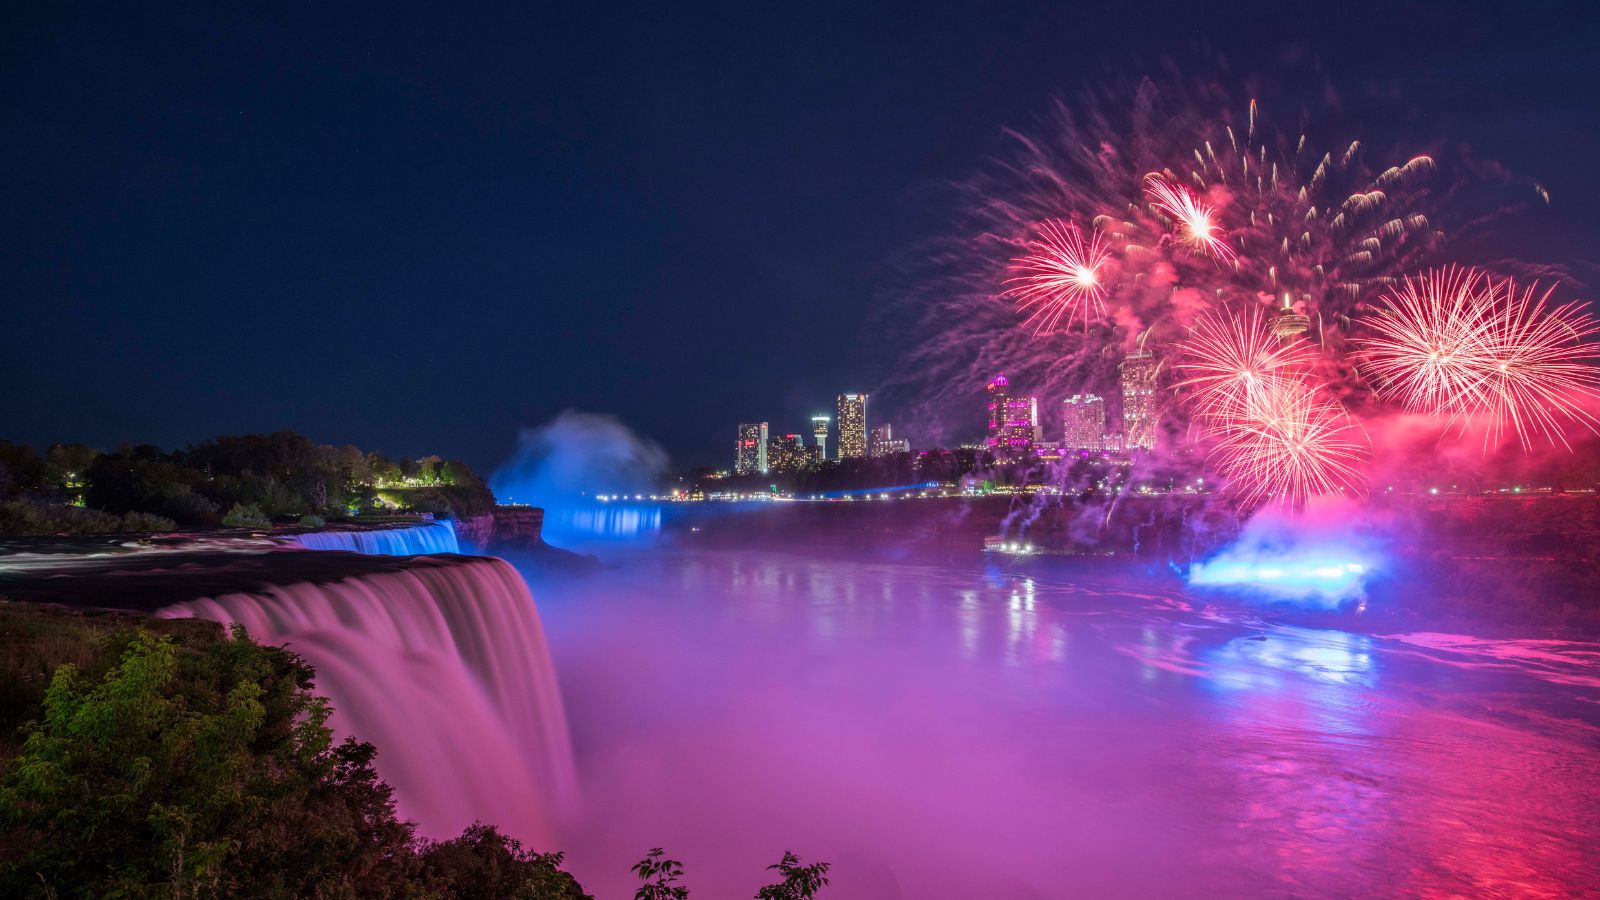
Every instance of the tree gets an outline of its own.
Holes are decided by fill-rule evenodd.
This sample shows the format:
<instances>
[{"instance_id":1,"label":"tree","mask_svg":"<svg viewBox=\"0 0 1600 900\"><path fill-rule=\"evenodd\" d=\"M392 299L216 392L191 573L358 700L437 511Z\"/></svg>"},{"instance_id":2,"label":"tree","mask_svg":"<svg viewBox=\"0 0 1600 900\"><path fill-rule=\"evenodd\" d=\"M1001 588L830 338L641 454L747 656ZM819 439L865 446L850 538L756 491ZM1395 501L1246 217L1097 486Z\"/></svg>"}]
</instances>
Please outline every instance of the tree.
<instances>
[{"instance_id":1,"label":"tree","mask_svg":"<svg viewBox=\"0 0 1600 900\"><path fill-rule=\"evenodd\" d=\"M236 503L222 519L224 526L240 528L266 528L271 526L271 521L258 506L252 504Z\"/></svg>"},{"instance_id":2,"label":"tree","mask_svg":"<svg viewBox=\"0 0 1600 900\"><path fill-rule=\"evenodd\" d=\"M400 466L384 454L377 452L371 452L366 456L368 470L375 484L382 485L391 484L400 480L402 473Z\"/></svg>"},{"instance_id":3,"label":"tree","mask_svg":"<svg viewBox=\"0 0 1600 900\"><path fill-rule=\"evenodd\" d=\"M96 682L69 664L57 668L43 699L41 720L28 725L25 745L0 782L0 895L77 897L394 896L417 869L410 826L395 820L391 792L372 770L373 748L350 739L336 746L325 724L329 707L307 691L312 670L289 652L259 646L237 629L232 640L212 640L202 652L181 652L171 639L140 630L128 637L117 664Z\"/></svg>"},{"instance_id":4,"label":"tree","mask_svg":"<svg viewBox=\"0 0 1600 900\"><path fill-rule=\"evenodd\" d=\"M646 857L630 868L644 883L635 891L634 900L686 900L689 896L689 888L676 883L683 873L681 862L664 857L664 848L657 847L650 850Z\"/></svg>"},{"instance_id":5,"label":"tree","mask_svg":"<svg viewBox=\"0 0 1600 900\"><path fill-rule=\"evenodd\" d=\"M520 842L501 834L492 826L475 823L456 838L426 846L422 852L422 876L429 887L457 900L593 900L570 874L559 869L565 856L561 853L540 854L524 850Z\"/></svg>"},{"instance_id":6,"label":"tree","mask_svg":"<svg viewBox=\"0 0 1600 900\"><path fill-rule=\"evenodd\" d=\"M421 484L433 484L439 481L439 468L442 462L442 458L434 454L416 459L417 479Z\"/></svg>"},{"instance_id":7,"label":"tree","mask_svg":"<svg viewBox=\"0 0 1600 900\"><path fill-rule=\"evenodd\" d=\"M756 895L757 900L810 900L830 882L826 874L832 866L826 862L819 862L803 867L798 856L786 850L779 862L768 867L769 870L777 870L783 878L781 882L761 888Z\"/></svg>"}]
</instances>

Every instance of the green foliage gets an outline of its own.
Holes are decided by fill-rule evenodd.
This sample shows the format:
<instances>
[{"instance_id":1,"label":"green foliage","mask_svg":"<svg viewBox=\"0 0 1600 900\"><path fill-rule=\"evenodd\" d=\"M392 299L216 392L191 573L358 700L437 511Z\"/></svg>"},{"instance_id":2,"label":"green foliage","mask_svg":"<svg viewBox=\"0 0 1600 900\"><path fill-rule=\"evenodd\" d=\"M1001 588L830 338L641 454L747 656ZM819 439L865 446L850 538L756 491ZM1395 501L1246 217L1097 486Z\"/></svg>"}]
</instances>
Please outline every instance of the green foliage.
<instances>
[{"instance_id":1,"label":"green foliage","mask_svg":"<svg viewBox=\"0 0 1600 900\"><path fill-rule=\"evenodd\" d=\"M826 862L819 862L803 867L798 856L786 849L780 862L769 866L768 870L777 870L783 878L781 882L763 887L756 893L756 900L812 900L829 882L827 873L832 866Z\"/></svg>"},{"instance_id":2,"label":"green foliage","mask_svg":"<svg viewBox=\"0 0 1600 900\"><path fill-rule=\"evenodd\" d=\"M60 466L82 462L87 469L73 478L87 484L83 494L87 505L114 513L141 511L161 515L185 526L214 526L223 519L219 511L243 505L257 507L266 517L287 517L370 507L379 487L401 499L401 509L456 517L480 515L492 509L496 501L486 483L463 463L430 456L398 464L379 453L365 454L354 446L319 446L293 432L219 437L184 450L165 453L154 447L123 448L117 454L99 455L73 448L61 448ZM32 457L30 448L15 448L19 466ZM5 452L0 452L0 477L7 473ZM53 468L36 461L38 472L48 474ZM45 476L28 475L30 485ZM0 478L0 498L6 496Z\"/></svg>"},{"instance_id":3,"label":"green foliage","mask_svg":"<svg viewBox=\"0 0 1600 900\"><path fill-rule=\"evenodd\" d=\"M436 454L416 459L416 479L423 484L436 484L439 480L439 468L443 461Z\"/></svg>"},{"instance_id":4,"label":"green foliage","mask_svg":"<svg viewBox=\"0 0 1600 900\"><path fill-rule=\"evenodd\" d=\"M325 724L328 707L306 691L312 671L289 652L257 646L239 629L231 641L212 640L198 651L142 630L122 635L119 662L96 681L70 662L57 668L41 703L42 719L27 727L25 745L0 782L0 895L82 897L393 896L416 870L409 826L395 821L390 790L371 770L372 747L350 740L336 746Z\"/></svg>"},{"instance_id":5,"label":"green foliage","mask_svg":"<svg viewBox=\"0 0 1600 900\"><path fill-rule=\"evenodd\" d=\"M187 526L208 526L218 524L220 507L196 491L208 484L203 474L190 471L161 458L157 448L140 448L127 453L97 457L84 474L88 485L85 498L88 506L118 514L135 511L160 515Z\"/></svg>"},{"instance_id":6,"label":"green foliage","mask_svg":"<svg viewBox=\"0 0 1600 900\"><path fill-rule=\"evenodd\" d=\"M45 456L51 479L60 485L76 476L81 476L99 455L99 451L82 444L55 444L50 447Z\"/></svg>"},{"instance_id":7,"label":"green foliage","mask_svg":"<svg viewBox=\"0 0 1600 900\"><path fill-rule=\"evenodd\" d=\"M151 533L170 532L176 530L176 522L170 518L143 512L131 511L121 516L120 530L129 533Z\"/></svg>"},{"instance_id":8,"label":"green foliage","mask_svg":"<svg viewBox=\"0 0 1600 900\"><path fill-rule=\"evenodd\" d=\"M592 900L571 875L561 870L563 853L540 854L525 850L518 841L500 834L495 828L478 823L468 827L458 838L428 845L421 852L422 879L434 890L461 900L497 900L504 897L519 900Z\"/></svg>"},{"instance_id":9,"label":"green foliage","mask_svg":"<svg viewBox=\"0 0 1600 900\"><path fill-rule=\"evenodd\" d=\"M24 500L0 501L0 535L15 536L103 533L120 531L121 519L113 514L61 505L43 505Z\"/></svg>"},{"instance_id":10,"label":"green foliage","mask_svg":"<svg viewBox=\"0 0 1600 900\"><path fill-rule=\"evenodd\" d=\"M130 533L162 532L175 530L176 524L169 518L141 513L128 513L120 516L98 510L86 509L60 504L46 504L23 500L0 501L0 535L15 536L63 535L125 532Z\"/></svg>"},{"instance_id":11,"label":"green foliage","mask_svg":"<svg viewBox=\"0 0 1600 900\"><path fill-rule=\"evenodd\" d=\"M676 884L684 872L681 862L664 857L664 848L656 847L630 869L644 882L634 893L634 900L684 900L690 895L687 886Z\"/></svg>"},{"instance_id":12,"label":"green foliage","mask_svg":"<svg viewBox=\"0 0 1600 900\"><path fill-rule=\"evenodd\" d=\"M223 518L222 522L225 526L240 528L271 528L271 519L257 506L252 504L236 503Z\"/></svg>"},{"instance_id":13,"label":"green foliage","mask_svg":"<svg viewBox=\"0 0 1600 900\"><path fill-rule=\"evenodd\" d=\"M300 517L298 524L303 527L314 528L324 527L326 522L323 516L315 514L307 514Z\"/></svg>"},{"instance_id":14,"label":"green foliage","mask_svg":"<svg viewBox=\"0 0 1600 900\"><path fill-rule=\"evenodd\" d=\"M563 866L562 853L535 853L488 825L478 824L443 842L416 841L410 824L396 820L391 789L373 771L374 747L351 739L338 744L327 727L328 705L310 692L314 671L290 651L256 644L239 628L226 640L214 623L72 612L0 600L0 748L13 758L0 767L0 896L52 898L370 898L592 900ZM657 848L632 868L642 882L635 900L686 900L682 865ZM827 883L825 862L806 867L787 852L776 868L785 879L757 896L809 899Z\"/></svg>"}]
</instances>

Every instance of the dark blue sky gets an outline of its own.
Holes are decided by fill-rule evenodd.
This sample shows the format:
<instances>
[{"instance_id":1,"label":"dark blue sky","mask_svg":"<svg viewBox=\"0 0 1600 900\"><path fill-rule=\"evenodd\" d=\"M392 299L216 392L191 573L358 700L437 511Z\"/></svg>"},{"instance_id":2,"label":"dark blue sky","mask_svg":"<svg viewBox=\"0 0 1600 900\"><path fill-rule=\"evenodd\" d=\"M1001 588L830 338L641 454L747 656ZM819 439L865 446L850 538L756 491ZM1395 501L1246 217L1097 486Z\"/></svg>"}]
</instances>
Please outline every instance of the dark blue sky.
<instances>
[{"instance_id":1,"label":"dark blue sky","mask_svg":"<svg viewBox=\"0 0 1600 900\"><path fill-rule=\"evenodd\" d=\"M1313 50L1354 98L1370 85L1391 86L1417 113L1406 128L1464 142L1549 186L1555 202L1508 247L1596 282L1600 192L1600 26L1584 5L1474 3L1124 4L934 4L526 5L489 14L437 4L405 12L392 5L263 4L258 11L11 4L0 27L0 435L17 441L184 444L216 433L295 428L317 439L410 454L441 451L489 469L511 449L517 431L569 407L613 413L664 444L678 463L727 462L737 421L760 418L794 431L842 390L868 390L899 334L864 332L891 257L939 227L926 187L969 174L1007 125L1027 125L1049 100L1105 69L1190 51L1201 36L1243 70L1269 72L1287 48Z\"/></svg>"}]
</instances>

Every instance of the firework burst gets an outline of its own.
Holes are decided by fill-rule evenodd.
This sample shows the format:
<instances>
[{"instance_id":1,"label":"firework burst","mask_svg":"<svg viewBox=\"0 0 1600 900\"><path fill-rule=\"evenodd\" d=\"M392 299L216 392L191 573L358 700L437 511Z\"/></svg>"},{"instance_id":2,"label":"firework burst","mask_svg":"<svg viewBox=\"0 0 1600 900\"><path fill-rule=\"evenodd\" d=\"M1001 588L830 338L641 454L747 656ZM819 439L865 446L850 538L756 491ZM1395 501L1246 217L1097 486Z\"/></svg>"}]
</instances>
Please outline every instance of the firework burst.
<instances>
[{"instance_id":1,"label":"firework burst","mask_svg":"<svg viewBox=\"0 0 1600 900\"><path fill-rule=\"evenodd\" d=\"M1090 383L1114 380L1118 348L1139 344L1164 357L1201 313L1226 303L1290 296L1296 312L1308 318L1315 343L1337 357L1350 314L1373 299L1434 243L1435 204L1450 191L1437 184L1431 157L1403 157L1390 167L1369 165L1373 152L1357 143L1329 152L1315 151L1303 132L1278 129L1252 103L1232 100L1218 83L1187 78L1161 82L1145 79L1092 88L1072 107L1062 103L1035 133L1010 132L1008 149L972 179L957 186L961 231L921 249L909 267L918 280L885 309L902 332L911 322L915 342L885 391L909 395L931 421L944 419L995 371L1007 371L1043 394L1071 395Z\"/></svg>"},{"instance_id":2,"label":"firework burst","mask_svg":"<svg viewBox=\"0 0 1600 900\"><path fill-rule=\"evenodd\" d=\"M1566 447L1565 424L1577 424L1597 433L1600 422L1587 406L1600 399L1600 369L1595 368L1596 349L1582 341L1600 331L1594 317L1574 302L1552 307L1548 303L1553 287L1540 294L1536 283L1520 289L1508 278L1489 291L1490 310L1484 315L1488 359L1482 392L1488 401L1485 412L1486 440L1497 444L1506 429L1514 431L1524 448L1530 448L1534 433Z\"/></svg>"},{"instance_id":3,"label":"firework burst","mask_svg":"<svg viewBox=\"0 0 1600 900\"><path fill-rule=\"evenodd\" d=\"M1232 263L1237 255L1220 235L1221 227L1217 210L1199 200L1187 189L1174 185L1161 176L1153 174L1146 178L1146 192L1157 210L1174 220L1179 227L1182 242L1198 252L1227 263Z\"/></svg>"},{"instance_id":4,"label":"firework burst","mask_svg":"<svg viewBox=\"0 0 1600 900\"><path fill-rule=\"evenodd\" d=\"M1305 103L1293 97L1297 125L1279 129L1251 100L1240 104L1218 83L1173 71L1170 77L1089 86L1074 104L1059 103L1042 128L1031 133L1009 132L1010 148L959 189L961 231L940 242L913 266L924 277L893 309L902 328L909 316L920 338L885 389L911 395L930 421L970 408L972 387L1003 370L1041 396L1067 396L1116 382L1122 358L1136 346L1174 367L1178 393L1159 392L1161 411L1214 451L1212 462L1252 502L1268 497L1298 505L1317 495L1361 490L1365 435L1338 397L1360 397L1373 384L1385 401L1465 422L1469 417L1523 436L1555 433L1554 423L1583 418L1599 386L1577 347L1595 329L1591 319L1529 291L1500 288L1486 304L1480 276L1466 269L1432 281L1405 279L1457 224L1445 204L1471 180L1441 175L1474 171L1470 160L1441 165L1433 155L1382 156L1357 140L1318 150L1305 130ZM1347 353L1357 328L1391 345L1364 344L1360 356ZM1409 290L1411 301L1389 302Z\"/></svg>"},{"instance_id":5,"label":"firework burst","mask_svg":"<svg viewBox=\"0 0 1600 900\"><path fill-rule=\"evenodd\" d=\"M1177 369L1187 377L1175 386L1180 393L1187 393L1195 410L1204 416L1226 415L1228 411L1247 408L1253 397L1285 378L1303 376L1315 361L1314 347L1301 340L1283 341L1274 334L1267 317L1258 305L1238 314L1219 310L1205 312L1191 329L1189 337L1179 343Z\"/></svg>"},{"instance_id":6,"label":"firework burst","mask_svg":"<svg viewBox=\"0 0 1600 900\"><path fill-rule=\"evenodd\" d=\"M1373 333L1360 339L1360 367L1377 385L1379 394L1409 411L1443 416L1452 428L1483 427L1485 452L1513 433L1526 450L1539 438L1565 446L1567 425L1577 424L1594 432L1600 423L1588 407L1600 398L1600 370L1595 369L1596 350L1582 341L1600 330L1596 320L1576 304L1550 305L1551 288L1541 292L1536 284L1520 288L1510 279L1497 280L1470 269L1444 269L1407 279L1362 320Z\"/></svg>"},{"instance_id":7,"label":"firework burst","mask_svg":"<svg viewBox=\"0 0 1600 900\"><path fill-rule=\"evenodd\" d=\"M1488 279L1474 269L1449 268L1406 278L1362 320L1377 334L1358 340L1360 369L1375 381L1379 395L1411 412L1442 414L1457 418L1485 404L1486 370L1493 365L1489 340Z\"/></svg>"},{"instance_id":8,"label":"firework burst","mask_svg":"<svg viewBox=\"0 0 1600 900\"><path fill-rule=\"evenodd\" d=\"M1035 334L1053 331L1064 317L1068 328L1081 314L1086 329L1090 322L1104 317L1105 272L1110 256L1101 235L1092 229L1087 239L1075 223L1048 220L1040 225L1038 236L1027 243L1028 254L1012 260L1005 292L1017 300L1021 309L1032 310L1027 323L1034 326Z\"/></svg>"},{"instance_id":9,"label":"firework burst","mask_svg":"<svg viewBox=\"0 0 1600 900\"><path fill-rule=\"evenodd\" d=\"M1341 404L1320 386L1291 378L1272 376L1261 381L1257 388L1211 413L1215 442L1211 458L1247 506L1266 501L1300 510L1313 497L1362 492L1365 482L1362 471L1367 455L1365 437Z\"/></svg>"}]
</instances>

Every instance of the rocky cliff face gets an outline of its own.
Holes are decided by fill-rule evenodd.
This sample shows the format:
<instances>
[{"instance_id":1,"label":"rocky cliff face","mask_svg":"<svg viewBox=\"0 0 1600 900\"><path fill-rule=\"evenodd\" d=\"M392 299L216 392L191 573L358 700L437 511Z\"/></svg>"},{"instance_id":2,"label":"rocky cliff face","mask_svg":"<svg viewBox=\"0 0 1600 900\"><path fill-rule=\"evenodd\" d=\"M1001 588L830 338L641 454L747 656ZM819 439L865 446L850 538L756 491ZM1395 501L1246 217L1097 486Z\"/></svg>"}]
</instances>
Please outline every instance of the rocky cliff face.
<instances>
[{"instance_id":1,"label":"rocky cliff face","mask_svg":"<svg viewBox=\"0 0 1600 900\"><path fill-rule=\"evenodd\" d=\"M599 560L593 556L573 553L547 544L543 537L544 510L536 507L509 506L496 508L490 515L457 523L457 532L462 542L471 546L474 552L505 557L519 564L525 572L576 574L591 571L599 566Z\"/></svg>"},{"instance_id":2,"label":"rocky cliff face","mask_svg":"<svg viewBox=\"0 0 1600 900\"><path fill-rule=\"evenodd\" d=\"M492 538L494 530L494 517L491 513L472 517L464 517L456 520L456 532L458 539L461 544L475 548L481 548L487 545Z\"/></svg>"},{"instance_id":3,"label":"rocky cliff face","mask_svg":"<svg viewBox=\"0 0 1600 900\"><path fill-rule=\"evenodd\" d=\"M456 524L456 533L461 543L482 552L488 552L491 546L512 543L521 545L542 543L542 526L544 510L533 507L499 507L489 513L480 516L457 519Z\"/></svg>"},{"instance_id":4,"label":"rocky cliff face","mask_svg":"<svg viewBox=\"0 0 1600 900\"><path fill-rule=\"evenodd\" d=\"M497 507L492 514L494 538L536 542L542 542L542 529L544 517L544 510L536 507Z\"/></svg>"}]
</instances>

